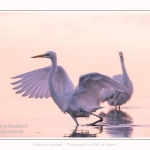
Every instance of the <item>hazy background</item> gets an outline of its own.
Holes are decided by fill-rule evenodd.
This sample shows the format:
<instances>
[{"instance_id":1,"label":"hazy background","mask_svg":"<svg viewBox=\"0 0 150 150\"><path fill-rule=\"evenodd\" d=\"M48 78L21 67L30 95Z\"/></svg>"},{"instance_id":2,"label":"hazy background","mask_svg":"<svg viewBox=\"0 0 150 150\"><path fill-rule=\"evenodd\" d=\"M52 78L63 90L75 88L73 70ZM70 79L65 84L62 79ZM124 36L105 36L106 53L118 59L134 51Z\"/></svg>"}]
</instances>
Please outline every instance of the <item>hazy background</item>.
<instances>
[{"instance_id":1,"label":"hazy background","mask_svg":"<svg viewBox=\"0 0 150 150\"><path fill-rule=\"evenodd\" d=\"M65 115L60 111L51 98L47 99L30 99L27 97L21 97L21 94L17 95L14 90L12 90L13 87L10 83L15 81L9 78L33 70L51 65L50 59L31 59L32 56L44 53L50 50L56 51L58 59L58 64L65 68L74 85L78 85L78 80L80 75L91 72L98 72L110 76L117 74L122 73L118 52L122 51L124 55L125 63L128 74L132 81L134 86L134 93L131 100L122 107L143 107L141 108L149 107L149 102L150 96L149 92L150 84L150 68L149 70L150 62L150 12L144 11L74 11L61 11L17 12L13 12L0 12L0 64L1 74L0 87L1 91L0 98L0 117L1 121L6 121L12 123L14 121L20 120L16 123L26 120L35 118L42 119L48 119L54 121L57 117L62 119L63 124L63 118L68 119L68 124L74 126L74 122L69 115ZM131 116L136 116L137 112L129 110ZM106 102L103 106L107 109L109 107ZM26 136L30 133L26 132ZM142 118L142 112L140 112ZM148 124L150 122L146 120Z\"/></svg>"}]
</instances>

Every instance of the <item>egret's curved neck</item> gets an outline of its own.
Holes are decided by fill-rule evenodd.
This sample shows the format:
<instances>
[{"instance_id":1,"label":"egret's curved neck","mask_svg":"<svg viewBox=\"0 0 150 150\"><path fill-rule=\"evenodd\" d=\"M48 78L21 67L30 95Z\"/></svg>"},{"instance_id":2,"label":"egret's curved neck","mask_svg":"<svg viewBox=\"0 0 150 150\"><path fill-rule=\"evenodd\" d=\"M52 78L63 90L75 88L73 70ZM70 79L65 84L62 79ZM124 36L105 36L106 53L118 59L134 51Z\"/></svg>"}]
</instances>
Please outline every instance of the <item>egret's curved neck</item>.
<instances>
[{"instance_id":1,"label":"egret's curved neck","mask_svg":"<svg viewBox=\"0 0 150 150\"><path fill-rule=\"evenodd\" d=\"M49 87L51 95L54 101L58 99L58 94L55 89L54 84L53 82L55 73L57 68L57 58L55 58L51 60L52 62L52 64L49 77Z\"/></svg>"},{"instance_id":2,"label":"egret's curved neck","mask_svg":"<svg viewBox=\"0 0 150 150\"><path fill-rule=\"evenodd\" d=\"M51 96L54 101L59 108L63 111L64 111L64 102L61 94L57 93L57 92L54 86L54 76L57 69L57 58L55 58L50 61L52 61L51 72L50 70L49 81L49 87Z\"/></svg>"},{"instance_id":3,"label":"egret's curved neck","mask_svg":"<svg viewBox=\"0 0 150 150\"><path fill-rule=\"evenodd\" d=\"M128 86L128 81L130 80L126 70L124 62L124 58L122 57L120 57L121 64L123 73L124 83L127 88Z\"/></svg>"}]
</instances>

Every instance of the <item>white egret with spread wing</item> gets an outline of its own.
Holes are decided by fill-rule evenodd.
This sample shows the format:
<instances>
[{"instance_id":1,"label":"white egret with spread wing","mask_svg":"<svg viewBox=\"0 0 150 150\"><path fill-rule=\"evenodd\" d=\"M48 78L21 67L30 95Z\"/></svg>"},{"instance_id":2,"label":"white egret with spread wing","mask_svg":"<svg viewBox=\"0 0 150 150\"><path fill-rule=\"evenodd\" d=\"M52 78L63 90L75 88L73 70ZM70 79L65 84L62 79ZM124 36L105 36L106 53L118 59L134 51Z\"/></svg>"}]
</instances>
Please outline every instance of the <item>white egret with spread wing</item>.
<instances>
[{"instance_id":1,"label":"white egret with spread wing","mask_svg":"<svg viewBox=\"0 0 150 150\"><path fill-rule=\"evenodd\" d=\"M123 53L121 52L119 52L120 60L123 74L120 74L113 76L113 79L120 83L126 87L131 91L129 92L121 92L117 90L113 89L115 90L104 89L102 90L100 98L101 100L101 102L103 102L107 101L109 105L114 106L115 106L116 110L118 105L120 111L120 105L124 104L130 99L133 92L133 86L132 82L129 77L128 75L125 67Z\"/></svg>"},{"instance_id":2,"label":"white egret with spread wing","mask_svg":"<svg viewBox=\"0 0 150 150\"><path fill-rule=\"evenodd\" d=\"M15 93L20 93L24 92L25 93L21 96L29 96L29 98L46 98L51 97L62 112L70 114L70 115L76 123L76 125L79 125L77 119L77 117L89 117L91 114L96 116L99 117L100 121L104 120L96 114L92 113L101 108L100 103L100 92L103 88L110 89L116 89L121 91L130 92L129 89L120 84L109 77L106 76L98 73L90 73L80 76L78 85L75 89L72 82L66 72L62 67L57 65L57 58L56 53L52 51L48 51L47 53L40 55L32 57L33 58L47 58L51 59L52 64L51 66L39 69L29 72L13 77L14 78L22 78L17 81L11 84L15 85L19 85L13 88L15 89L20 90Z\"/></svg>"}]
</instances>

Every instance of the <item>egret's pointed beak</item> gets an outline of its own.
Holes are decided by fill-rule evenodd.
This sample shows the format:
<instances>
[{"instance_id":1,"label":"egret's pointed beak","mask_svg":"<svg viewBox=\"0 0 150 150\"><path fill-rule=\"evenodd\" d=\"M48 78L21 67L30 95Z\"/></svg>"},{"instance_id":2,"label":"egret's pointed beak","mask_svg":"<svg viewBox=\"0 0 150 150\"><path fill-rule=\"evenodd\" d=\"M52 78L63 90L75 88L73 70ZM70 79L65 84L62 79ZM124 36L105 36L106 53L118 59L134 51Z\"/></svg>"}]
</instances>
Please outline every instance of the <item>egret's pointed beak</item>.
<instances>
[{"instance_id":1,"label":"egret's pointed beak","mask_svg":"<svg viewBox=\"0 0 150 150\"><path fill-rule=\"evenodd\" d=\"M39 55L31 57L31 58L35 58L44 57L46 55L42 54L40 55Z\"/></svg>"}]
</instances>

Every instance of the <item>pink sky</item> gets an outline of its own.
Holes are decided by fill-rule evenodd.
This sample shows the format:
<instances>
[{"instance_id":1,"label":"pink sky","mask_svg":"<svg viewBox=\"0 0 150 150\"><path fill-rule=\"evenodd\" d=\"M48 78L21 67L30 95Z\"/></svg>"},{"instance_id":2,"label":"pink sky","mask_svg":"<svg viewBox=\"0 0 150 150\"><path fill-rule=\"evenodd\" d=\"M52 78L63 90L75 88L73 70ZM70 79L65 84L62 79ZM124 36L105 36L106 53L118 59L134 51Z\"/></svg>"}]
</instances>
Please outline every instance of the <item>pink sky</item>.
<instances>
[{"instance_id":1,"label":"pink sky","mask_svg":"<svg viewBox=\"0 0 150 150\"><path fill-rule=\"evenodd\" d=\"M0 113L0 115L4 116L6 115L11 116L11 114L17 115L18 111L24 116L27 116L26 110L30 110L33 116L39 115L40 116L46 115L51 104L51 100L45 100L46 104L40 104L41 100L30 99L30 106L28 97L22 99L21 95L17 95L10 84L13 80L9 78L14 76L33 70L50 65L52 63L47 59L31 59L32 56L44 53L50 50L56 51L58 59L58 64L64 67L75 85L77 85L78 81L80 75L91 72L98 72L110 76L117 74L122 73L118 52L122 51L124 54L127 71L134 85L134 94L132 98L145 96L149 97L150 79L150 72L149 68L150 64L150 12L132 12L94 11L87 12L87 11L78 12L68 11L61 11L38 12L0 12L0 47L1 53L0 57L1 63L1 82L0 87L1 91L0 100L0 111L6 111L6 114ZM46 111L43 111L43 106Z\"/></svg>"}]
</instances>

